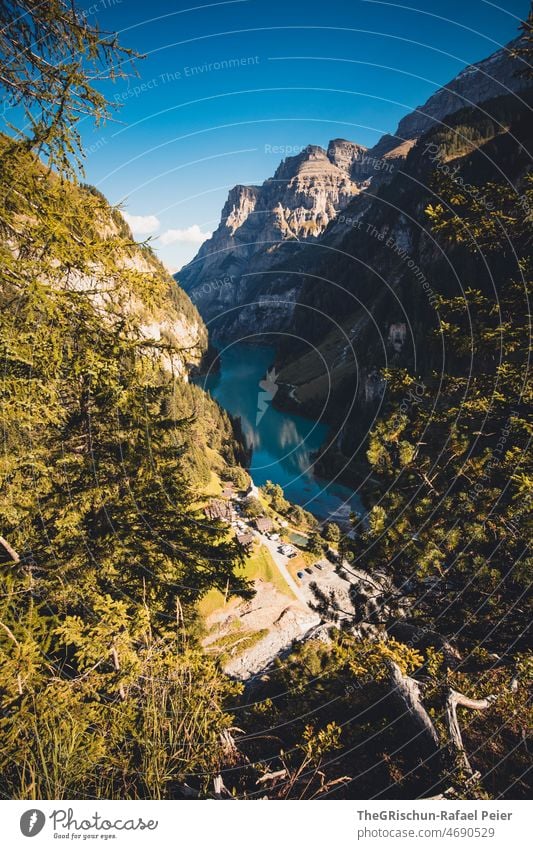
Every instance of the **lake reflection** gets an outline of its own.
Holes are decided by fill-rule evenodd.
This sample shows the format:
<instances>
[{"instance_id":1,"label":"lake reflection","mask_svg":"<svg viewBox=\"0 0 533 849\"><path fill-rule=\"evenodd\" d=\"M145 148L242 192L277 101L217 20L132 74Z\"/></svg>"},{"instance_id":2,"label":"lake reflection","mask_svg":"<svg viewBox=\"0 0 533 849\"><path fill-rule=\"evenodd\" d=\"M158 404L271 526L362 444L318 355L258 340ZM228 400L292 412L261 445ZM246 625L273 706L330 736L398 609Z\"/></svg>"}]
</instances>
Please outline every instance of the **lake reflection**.
<instances>
[{"instance_id":1,"label":"lake reflection","mask_svg":"<svg viewBox=\"0 0 533 849\"><path fill-rule=\"evenodd\" d=\"M312 458L327 437L327 426L307 418L275 409L270 402L275 392L275 385L264 378L274 359L274 349L265 346L257 347L237 343L222 352L220 373L198 378L197 383L208 391L231 415L240 417L242 429L248 445L252 450L250 473L255 484L259 486L270 480L282 486L289 500L309 510L321 519L331 518L346 519L351 510L362 511L360 500L353 491L342 485L325 481L314 476Z\"/></svg>"}]
</instances>

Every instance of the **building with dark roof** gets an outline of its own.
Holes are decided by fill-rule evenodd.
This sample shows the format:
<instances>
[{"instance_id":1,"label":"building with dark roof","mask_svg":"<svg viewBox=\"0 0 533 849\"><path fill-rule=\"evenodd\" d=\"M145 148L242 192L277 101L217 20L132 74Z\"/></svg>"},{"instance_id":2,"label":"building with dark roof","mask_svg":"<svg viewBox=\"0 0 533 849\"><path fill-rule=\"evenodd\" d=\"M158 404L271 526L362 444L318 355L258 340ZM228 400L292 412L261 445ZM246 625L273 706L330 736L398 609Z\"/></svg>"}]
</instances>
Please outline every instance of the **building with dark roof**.
<instances>
[{"instance_id":1,"label":"building with dark roof","mask_svg":"<svg viewBox=\"0 0 533 849\"><path fill-rule=\"evenodd\" d=\"M246 549L250 549L254 542L254 537L252 533L246 532L247 533L237 534L237 540L239 544L242 548Z\"/></svg>"},{"instance_id":2,"label":"building with dark roof","mask_svg":"<svg viewBox=\"0 0 533 849\"><path fill-rule=\"evenodd\" d=\"M208 519L213 520L220 519L224 521L230 522L232 518L232 509L230 504L226 501L218 499L212 499L205 509L205 513Z\"/></svg>"}]
</instances>

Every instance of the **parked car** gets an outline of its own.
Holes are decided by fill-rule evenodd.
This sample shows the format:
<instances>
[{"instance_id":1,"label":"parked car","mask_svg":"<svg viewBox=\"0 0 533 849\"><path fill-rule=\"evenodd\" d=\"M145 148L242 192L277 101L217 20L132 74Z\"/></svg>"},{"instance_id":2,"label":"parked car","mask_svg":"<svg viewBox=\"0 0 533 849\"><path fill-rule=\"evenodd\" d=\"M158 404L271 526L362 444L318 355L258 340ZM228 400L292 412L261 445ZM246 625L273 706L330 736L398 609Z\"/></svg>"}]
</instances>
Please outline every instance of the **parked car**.
<instances>
[{"instance_id":1,"label":"parked car","mask_svg":"<svg viewBox=\"0 0 533 849\"><path fill-rule=\"evenodd\" d=\"M287 555L289 559L291 559L297 556L296 552L293 551Z\"/></svg>"},{"instance_id":2,"label":"parked car","mask_svg":"<svg viewBox=\"0 0 533 849\"><path fill-rule=\"evenodd\" d=\"M320 570L321 571L323 567L322 566L320 563L315 563L317 564L314 564L316 569Z\"/></svg>"},{"instance_id":3,"label":"parked car","mask_svg":"<svg viewBox=\"0 0 533 849\"><path fill-rule=\"evenodd\" d=\"M297 574L297 576L301 581L304 577L304 573L302 571L298 571Z\"/></svg>"},{"instance_id":4,"label":"parked car","mask_svg":"<svg viewBox=\"0 0 533 849\"><path fill-rule=\"evenodd\" d=\"M305 570L308 574L312 574L312 569L310 567L306 567Z\"/></svg>"}]
</instances>

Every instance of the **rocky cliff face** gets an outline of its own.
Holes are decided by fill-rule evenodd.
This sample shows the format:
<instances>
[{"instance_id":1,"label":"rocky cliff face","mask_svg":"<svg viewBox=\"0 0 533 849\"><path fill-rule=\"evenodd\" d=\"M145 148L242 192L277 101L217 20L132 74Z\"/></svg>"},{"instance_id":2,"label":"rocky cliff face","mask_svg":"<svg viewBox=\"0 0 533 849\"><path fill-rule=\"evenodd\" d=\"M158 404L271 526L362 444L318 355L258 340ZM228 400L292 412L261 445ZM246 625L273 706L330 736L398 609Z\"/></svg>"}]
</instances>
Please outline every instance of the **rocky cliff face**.
<instances>
[{"instance_id":1,"label":"rocky cliff face","mask_svg":"<svg viewBox=\"0 0 533 849\"><path fill-rule=\"evenodd\" d=\"M365 180L367 175L364 165L365 155L368 151L365 147L343 139L335 139L329 142L327 150L327 155L330 161L339 168L344 171L353 179L358 179Z\"/></svg>"},{"instance_id":2,"label":"rocky cliff face","mask_svg":"<svg viewBox=\"0 0 533 849\"><path fill-rule=\"evenodd\" d=\"M128 305L128 310L135 313L142 319L141 330L146 338L163 344L160 354L163 365L175 374L179 374L183 380L188 381L188 374L191 368L199 364L207 348L207 333L205 325L199 313L186 294L177 284L149 247L134 244L134 239L131 235L132 245L122 259L123 267L147 278L160 277L168 281L167 297L164 303L157 306L153 304L148 305L139 299L131 296ZM164 349L164 343L171 343L179 351L171 357ZM109 227L117 226L110 216Z\"/></svg>"},{"instance_id":3,"label":"rocky cliff face","mask_svg":"<svg viewBox=\"0 0 533 849\"><path fill-rule=\"evenodd\" d=\"M103 321L108 308L111 312L122 311L138 320L140 330L145 339L161 343L159 356L163 366L187 381L190 368L199 364L207 348L207 333L205 325L197 309L148 246L136 243L128 225L118 210L110 206L104 196L92 186L72 185L71 190L83 199L86 194L96 195L103 202L95 223L99 236L103 239L126 238L127 244L119 253L115 249L114 256L117 267L123 269L129 281L131 274L145 279L148 286L160 284L166 296L162 300L143 298L138 291L129 288L127 280L112 274L106 275L105 266L95 263L89 274L68 268L60 281L56 285L86 293L92 302L102 309ZM42 167L36 159L35 168L41 171ZM170 355L168 344L176 347Z\"/></svg>"},{"instance_id":4,"label":"rocky cliff face","mask_svg":"<svg viewBox=\"0 0 533 849\"><path fill-rule=\"evenodd\" d=\"M223 210L219 227L193 260L175 276L201 312L213 341L232 340L260 333L293 330L295 304L301 302L303 293L328 289L328 294L319 298L321 311L334 316L337 304L343 302L342 293L329 285L331 268L341 265L351 281L364 271L345 256L354 238L354 232L384 218L386 208L396 221L389 227L397 245L412 252L414 235L405 216L392 214L393 207L404 207L404 198L413 188L397 180L419 138L432 130L446 129L451 115L462 109L484 105L474 113L477 120L491 119L491 104L504 95L527 88L529 80L519 73L524 63L512 54L519 38L486 59L468 67L413 112L401 120L395 133L383 136L371 150L346 139L333 139L325 150L312 144L301 153L282 162L273 177L260 186L237 186L232 189ZM304 322L316 341L317 334L329 332L313 311L317 305L311 297ZM364 256L369 234L358 234L357 248ZM460 147L460 133L456 133L456 147ZM386 193L393 185L391 198Z\"/></svg>"},{"instance_id":5,"label":"rocky cliff face","mask_svg":"<svg viewBox=\"0 0 533 849\"><path fill-rule=\"evenodd\" d=\"M211 324L210 330L214 338L227 337L247 326L253 332L254 327L264 322L264 303L273 304L278 318L289 318L291 311L292 287L284 288L282 300L267 286L257 290L258 274L267 272L287 256L298 252L301 242L316 240L347 204L363 190L365 178L357 164L365 154L365 148L347 141L337 139L330 143L327 151L318 146L310 145L301 153L282 162L273 176L261 186L236 186L230 192L222 213L220 225L209 240L204 243L195 259L177 274L176 278L197 305L205 320Z\"/></svg>"}]
</instances>

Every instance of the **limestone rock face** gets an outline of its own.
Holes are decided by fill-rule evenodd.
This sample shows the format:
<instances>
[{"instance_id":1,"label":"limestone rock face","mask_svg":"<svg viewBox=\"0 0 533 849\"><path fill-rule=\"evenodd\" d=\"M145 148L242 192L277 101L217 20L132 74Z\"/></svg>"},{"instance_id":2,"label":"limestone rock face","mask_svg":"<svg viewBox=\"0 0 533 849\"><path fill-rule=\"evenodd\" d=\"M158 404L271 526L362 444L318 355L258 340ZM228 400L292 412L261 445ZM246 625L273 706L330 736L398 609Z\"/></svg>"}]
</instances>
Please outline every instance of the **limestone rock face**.
<instances>
[{"instance_id":1,"label":"limestone rock face","mask_svg":"<svg viewBox=\"0 0 533 849\"><path fill-rule=\"evenodd\" d=\"M300 242L316 240L336 217L364 188L363 181L352 177L353 166L364 153L365 148L347 141L336 139L326 150L312 144L299 154L283 160L273 176L260 186L234 186L222 211L220 224L210 239L203 244L194 260L177 273L176 278L198 307L207 323L215 320L210 330L214 338L229 334L229 329L242 324L243 315L252 320L256 301L262 299L263 305L258 307L264 314L264 302L272 293L263 288L259 294L254 288L254 276L272 268L281 260L280 247L291 242L292 253L298 250ZM291 310L278 300L275 307L278 319L283 312L290 318Z\"/></svg>"},{"instance_id":2,"label":"limestone rock face","mask_svg":"<svg viewBox=\"0 0 533 849\"><path fill-rule=\"evenodd\" d=\"M364 146L342 139L335 139L329 142L327 153L328 157L332 163L355 179L358 177L364 180L367 176L364 167L364 161L367 150Z\"/></svg>"}]
</instances>

